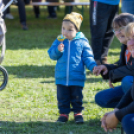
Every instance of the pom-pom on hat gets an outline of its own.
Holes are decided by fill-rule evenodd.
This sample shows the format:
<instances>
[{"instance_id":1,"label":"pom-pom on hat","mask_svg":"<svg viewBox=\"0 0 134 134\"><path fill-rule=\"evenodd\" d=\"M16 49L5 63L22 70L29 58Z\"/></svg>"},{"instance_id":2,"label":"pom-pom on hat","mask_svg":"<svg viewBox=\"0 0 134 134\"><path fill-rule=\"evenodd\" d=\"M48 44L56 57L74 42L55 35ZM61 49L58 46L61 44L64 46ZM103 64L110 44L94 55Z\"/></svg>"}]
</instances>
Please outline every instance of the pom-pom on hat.
<instances>
[{"instance_id":1,"label":"pom-pom on hat","mask_svg":"<svg viewBox=\"0 0 134 134\"><path fill-rule=\"evenodd\" d=\"M66 15L63 20L68 20L75 24L75 25L79 31L80 29L80 27L83 20L83 18L81 14L75 12L71 12L71 13Z\"/></svg>"}]
</instances>

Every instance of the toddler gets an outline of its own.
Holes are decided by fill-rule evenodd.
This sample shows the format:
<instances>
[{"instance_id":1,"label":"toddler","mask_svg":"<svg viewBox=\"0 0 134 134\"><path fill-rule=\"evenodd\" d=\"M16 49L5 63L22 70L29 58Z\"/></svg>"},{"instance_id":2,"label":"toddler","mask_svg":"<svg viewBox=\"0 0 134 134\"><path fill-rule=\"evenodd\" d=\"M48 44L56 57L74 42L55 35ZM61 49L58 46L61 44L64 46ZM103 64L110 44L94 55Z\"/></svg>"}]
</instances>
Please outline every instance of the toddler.
<instances>
[{"instance_id":1,"label":"toddler","mask_svg":"<svg viewBox=\"0 0 134 134\"><path fill-rule=\"evenodd\" d=\"M84 123L82 114L83 106L82 108L83 100L83 96L82 91L84 86L85 78L86 80L85 71L85 65L91 72L96 65L95 59L94 61L93 53L91 49L87 38L86 38L82 32L78 32L80 29L81 24L83 19L82 15L78 13L73 12L71 13L66 15L63 20L62 25L62 36L54 41L52 45L48 51L50 58L54 60L58 60L55 68L55 82L57 86L57 93L58 107L60 115L57 121L57 122L61 122L63 123L68 121L68 119L70 111L74 111L74 118L76 123ZM72 109L70 106L71 103Z\"/></svg>"}]
</instances>

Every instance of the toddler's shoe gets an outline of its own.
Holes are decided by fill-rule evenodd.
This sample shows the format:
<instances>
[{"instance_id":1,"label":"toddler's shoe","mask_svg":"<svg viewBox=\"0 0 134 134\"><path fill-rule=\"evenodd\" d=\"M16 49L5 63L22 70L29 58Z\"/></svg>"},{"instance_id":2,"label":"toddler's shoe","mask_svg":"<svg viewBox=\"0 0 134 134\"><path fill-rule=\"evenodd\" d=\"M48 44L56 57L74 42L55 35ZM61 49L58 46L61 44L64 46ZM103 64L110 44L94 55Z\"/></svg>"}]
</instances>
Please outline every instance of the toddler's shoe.
<instances>
[{"instance_id":1,"label":"toddler's shoe","mask_svg":"<svg viewBox=\"0 0 134 134\"><path fill-rule=\"evenodd\" d=\"M58 122L64 123L68 121L68 115L66 114L60 114L60 115L57 121Z\"/></svg>"},{"instance_id":2,"label":"toddler's shoe","mask_svg":"<svg viewBox=\"0 0 134 134\"><path fill-rule=\"evenodd\" d=\"M82 113L75 113L74 115L75 123L80 124L84 123L84 122L83 118Z\"/></svg>"}]
</instances>

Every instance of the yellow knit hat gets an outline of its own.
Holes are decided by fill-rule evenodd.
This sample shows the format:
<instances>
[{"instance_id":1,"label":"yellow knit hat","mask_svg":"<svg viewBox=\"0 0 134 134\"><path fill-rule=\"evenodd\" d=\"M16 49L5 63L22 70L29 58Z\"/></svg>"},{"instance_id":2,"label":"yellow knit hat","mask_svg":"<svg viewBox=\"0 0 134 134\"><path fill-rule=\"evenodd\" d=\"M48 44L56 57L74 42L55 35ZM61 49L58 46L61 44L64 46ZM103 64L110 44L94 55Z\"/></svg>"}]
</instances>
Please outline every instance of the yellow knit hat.
<instances>
[{"instance_id":1,"label":"yellow knit hat","mask_svg":"<svg viewBox=\"0 0 134 134\"><path fill-rule=\"evenodd\" d=\"M78 30L80 30L80 28L83 18L81 14L75 12L71 12L71 13L66 15L63 20L69 20L74 23Z\"/></svg>"}]
</instances>

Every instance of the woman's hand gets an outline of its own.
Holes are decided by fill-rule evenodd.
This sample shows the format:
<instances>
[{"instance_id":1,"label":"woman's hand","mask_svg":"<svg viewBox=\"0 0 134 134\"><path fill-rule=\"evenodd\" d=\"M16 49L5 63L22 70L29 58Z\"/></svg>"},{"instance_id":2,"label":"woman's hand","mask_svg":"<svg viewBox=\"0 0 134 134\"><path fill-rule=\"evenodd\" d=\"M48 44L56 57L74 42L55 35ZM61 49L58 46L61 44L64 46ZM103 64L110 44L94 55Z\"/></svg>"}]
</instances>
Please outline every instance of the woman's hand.
<instances>
[{"instance_id":1,"label":"woman's hand","mask_svg":"<svg viewBox=\"0 0 134 134\"><path fill-rule=\"evenodd\" d=\"M104 130L106 133L108 130L112 131L112 129L109 129L107 128L106 119L108 115L109 114L114 113L114 111L110 111L110 112L103 114L105 115L101 118L100 122L101 120L101 126Z\"/></svg>"},{"instance_id":2,"label":"woman's hand","mask_svg":"<svg viewBox=\"0 0 134 134\"><path fill-rule=\"evenodd\" d=\"M106 118L108 114L107 112L101 119L100 122L101 120L101 126L104 130L104 131L108 132L107 131Z\"/></svg>"},{"instance_id":3,"label":"woman's hand","mask_svg":"<svg viewBox=\"0 0 134 134\"><path fill-rule=\"evenodd\" d=\"M106 117L106 120L105 120L107 127L107 129L112 129L116 128L119 122L115 115L115 112L113 112L109 113Z\"/></svg>"},{"instance_id":4,"label":"woman's hand","mask_svg":"<svg viewBox=\"0 0 134 134\"><path fill-rule=\"evenodd\" d=\"M101 72L102 71L103 71L103 75L107 74L108 70L106 66L104 65L101 65L94 67L93 72L97 77Z\"/></svg>"},{"instance_id":5,"label":"woman's hand","mask_svg":"<svg viewBox=\"0 0 134 134\"><path fill-rule=\"evenodd\" d=\"M58 45L58 49L61 53L64 49L64 43L63 45L62 43Z\"/></svg>"}]
</instances>

